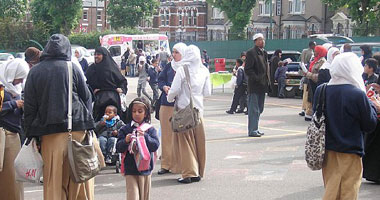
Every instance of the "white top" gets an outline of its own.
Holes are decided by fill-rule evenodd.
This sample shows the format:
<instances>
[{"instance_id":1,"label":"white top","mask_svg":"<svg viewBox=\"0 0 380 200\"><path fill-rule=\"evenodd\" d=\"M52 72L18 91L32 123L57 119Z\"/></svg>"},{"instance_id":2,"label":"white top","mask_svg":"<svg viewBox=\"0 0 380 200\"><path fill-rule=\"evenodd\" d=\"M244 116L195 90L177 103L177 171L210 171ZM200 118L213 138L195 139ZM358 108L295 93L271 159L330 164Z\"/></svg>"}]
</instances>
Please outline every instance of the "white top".
<instances>
[{"instance_id":1,"label":"white top","mask_svg":"<svg viewBox=\"0 0 380 200\"><path fill-rule=\"evenodd\" d=\"M210 74L207 68L202 66L195 70L190 67L189 68L190 79L192 92L193 96L193 103L195 108L199 109L201 116L203 115L204 106L203 101L204 96L211 96L211 91ZM174 102L176 97L177 104L180 110L189 105L190 101L190 95L186 80L185 72L183 67L177 68L177 70L167 97L168 102Z\"/></svg>"}]
</instances>

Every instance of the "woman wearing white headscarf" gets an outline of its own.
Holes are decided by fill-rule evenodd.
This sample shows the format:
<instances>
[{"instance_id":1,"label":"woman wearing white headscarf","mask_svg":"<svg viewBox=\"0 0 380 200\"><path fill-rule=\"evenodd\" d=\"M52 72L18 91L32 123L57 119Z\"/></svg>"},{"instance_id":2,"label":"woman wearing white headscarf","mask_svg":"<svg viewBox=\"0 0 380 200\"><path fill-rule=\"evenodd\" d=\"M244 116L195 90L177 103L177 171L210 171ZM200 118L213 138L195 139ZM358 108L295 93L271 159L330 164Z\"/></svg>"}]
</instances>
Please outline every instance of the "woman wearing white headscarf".
<instances>
[{"instance_id":1,"label":"woman wearing white headscarf","mask_svg":"<svg viewBox=\"0 0 380 200\"><path fill-rule=\"evenodd\" d=\"M335 57L334 61L332 62L330 71L331 79L326 87L325 96L326 107L324 111L326 117L327 123L325 139L325 147L326 153L322 172L325 189L324 200L337 199L357 199L362 177L362 162L361 158L364 153L363 138L364 132L371 132L376 128L377 120L376 109L366 96L364 84L362 78L363 68L358 57L353 53L343 53ZM316 110L317 99L321 90L321 86L319 86L316 91L313 110Z\"/></svg>"},{"instance_id":2,"label":"woman wearing white headscarf","mask_svg":"<svg viewBox=\"0 0 380 200\"><path fill-rule=\"evenodd\" d=\"M329 81L331 78L330 72L331 66L331 64L334 58L339 54L340 54L340 50L339 49L335 47L331 47L328 51L327 56L327 60L321 67L318 73L318 79L317 86L321 85L321 84L329 82Z\"/></svg>"},{"instance_id":3,"label":"woman wearing white headscarf","mask_svg":"<svg viewBox=\"0 0 380 200\"><path fill-rule=\"evenodd\" d=\"M0 69L0 80L5 88L3 105L0 114L0 134L5 135L5 147L2 170L0 170L0 194L9 199L16 200L23 199L23 184L15 180L14 161L21 148L20 134L22 134L21 121L23 112L22 109L25 101L21 100L22 84L28 75L29 69L29 65L23 60L18 58L5 64Z\"/></svg>"},{"instance_id":4,"label":"woman wearing white headscarf","mask_svg":"<svg viewBox=\"0 0 380 200\"><path fill-rule=\"evenodd\" d=\"M158 174L163 174L171 172L177 173L180 171L176 154L176 151L173 150L173 139L174 133L172 130L169 120L172 117L174 109L174 103L172 102L169 103L167 100L167 95L171 87L175 74L175 72L181 64L181 60L184 58L187 45L183 43L178 43L174 45L172 50L174 58L172 62L167 64L163 70L159 75L158 82L159 89L162 91L161 95L159 99L161 105L159 112L159 117L161 129L161 144L162 149L161 160L161 169L158 170Z\"/></svg>"},{"instance_id":5,"label":"woman wearing white headscarf","mask_svg":"<svg viewBox=\"0 0 380 200\"><path fill-rule=\"evenodd\" d=\"M78 48L75 51L75 57L77 58L84 73L86 73L86 72L88 68L88 63L86 59L84 57L84 53L82 49Z\"/></svg>"},{"instance_id":6,"label":"woman wearing white headscarf","mask_svg":"<svg viewBox=\"0 0 380 200\"><path fill-rule=\"evenodd\" d=\"M183 58L180 63L174 63L174 67L176 72L171 89L169 91L167 98L169 102L173 102L176 99L179 109L182 109L189 105L190 101L190 92L191 92L193 97L194 105L200 111L200 115L203 116L204 109L203 102L203 97L211 95L210 75L208 69L202 64L200 52L199 48L191 44L186 50ZM174 151L178 152L178 156L182 177L177 180L181 183L185 183L198 182L204 176L206 156L205 135L203 121L201 116L201 121L198 126L184 133L174 134L174 138L173 142L174 146ZM186 84L186 79L184 67L188 67L190 76L191 91L188 88ZM175 52L173 52L173 57L175 58Z\"/></svg>"}]
</instances>

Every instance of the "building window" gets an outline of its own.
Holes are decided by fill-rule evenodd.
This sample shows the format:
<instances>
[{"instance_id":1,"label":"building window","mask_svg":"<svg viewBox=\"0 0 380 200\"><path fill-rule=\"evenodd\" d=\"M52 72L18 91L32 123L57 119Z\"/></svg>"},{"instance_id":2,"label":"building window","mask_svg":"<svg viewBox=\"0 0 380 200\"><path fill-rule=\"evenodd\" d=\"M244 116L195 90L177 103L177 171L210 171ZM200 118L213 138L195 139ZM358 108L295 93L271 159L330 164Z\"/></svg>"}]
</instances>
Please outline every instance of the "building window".
<instances>
[{"instance_id":1,"label":"building window","mask_svg":"<svg viewBox=\"0 0 380 200\"><path fill-rule=\"evenodd\" d=\"M269 16L270 14L270 2L268 1L264 2L266 1L260 1L259 4L259 15L262 16ZM274 10L274 9L273 7L272 10L272 14ZM272 1L272 6L274 6L274 4Z\"/></svg>"},{"instance_id":2,"label":"building window","mask_svg":"<svg viewBox=\"0 0 380 200\"><path fill-rule=\"evenodd\" d=\"M193 16L193 25L196 26L197 26L197 11L195 10L191 13L193 14L192 18Z\"/></svg>"},{"instance_id":3,"label":"building window","mask_svg":"<svg viewBox=\"0 0 380 200\"><path fill-rule=\"evenodd\" d=\"M191 26L192 24L192 18L191 20L192 11L188 10L187 14L189 15L187 15L188 19L188 25Z\"/></svg>"},{"instance_id":4,"label":"building window","mask_svg":"<svg viewBox=\"0 0 380 200\"><path fill-rule=\"evenodd\" d=\"M212 15L214 19L223 19L224 17L224 13L222 11L221 12L219 8L214 7L212 10L213 14L212 12L213 15Z\"/></svg>"},{"instance_id":5,"label":"building window","mask_svg":"<svg viewBox=\"0 0 380 200\"><path fill-rule=\"evenodd\" d=\"M183 18L182 11L180 11L178 12L179 20L179 25L182 26L183 24Z\"/></svg>"},{"instance_id":6,"label":"building window","mask_svg":"<svg viewBox=\"0 0 380 200\"><path fill-rule=\"evenodd\" d=\"M98 21L102 20L101 11L97 11L97 19Z\"/></svg>"},{"instance_id":7,"label":"building window","mask_svg":"<svg viewBox=\"0 0 380 200\"><path fill-rule=\"evenodd\" d=\"M165 19L165 25L168 26L169 26L169 24L170 14L168 10L166 10L165 13L165 17L166 21Z\"/></svg>"},{"instance_id":8,"label":"building window","mask_svg":"<svg viewBox=\"0 0 380 200\"><path fill-rule=\"evenodd\" d=\"M161 26L165 26L165 11L161 11L160 15L161 21Z\"/></svg>"},{"instance_id":9,"label":"building window","mask_svg":"<svg viewBox=\"0 0 380 200\"><path fill-rule=\"evenodd\" d=\"M88 12L89 11L85 10L83 12L83 20L88 20Z\"/></svg>"},{"instance_id":10,"label":"building window","mask_svg":"<svg viewBox=\"0 0 380 200\"><path fill-rule=\"evenodd\" d=\"M306 1L307 0L289 0L289 13L294 14L303 14L305 13Z\"/></svg>"}]
</instances>

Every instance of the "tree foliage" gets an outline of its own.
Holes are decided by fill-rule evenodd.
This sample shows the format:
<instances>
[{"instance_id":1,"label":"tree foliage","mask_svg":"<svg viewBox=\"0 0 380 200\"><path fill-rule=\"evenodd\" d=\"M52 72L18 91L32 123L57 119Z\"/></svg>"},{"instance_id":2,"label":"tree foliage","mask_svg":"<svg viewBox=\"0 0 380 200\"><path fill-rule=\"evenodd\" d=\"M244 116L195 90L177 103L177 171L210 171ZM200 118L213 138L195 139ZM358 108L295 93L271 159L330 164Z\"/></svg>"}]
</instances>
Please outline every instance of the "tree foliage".
<instances>
[{"instance_id":1,"label":"tree foliage","mask_svg":"<svg viewBox=\"0 0 380 200\"><path fill-rule=\"evenodd\" d=\"M351 17L356 23L356 28L355 32L362 36L367 36L370 34L375 32L379 27L378 22L380 19L380 9L379 0L323 0L324 3L328 4L328 7L332 10L336 10L342 8L347 8Z\"/></svg>"},{"instance_id":2,"label":"tree foliage","mask_svg":"<svg viewBox=\"0 0 380 200\"><path fill-rule=\"evenodd\" d=\"M137 26L140 21L147 17L152 15L158 7L158 0L127 0L129 1L123 0L110 0L108 5L107 12L110 17L110 22L113 29L119 29L123 27L127 28L133 28Z\"/></svg>"},{"instance_id":3,"label":"tree foliage","mask_svg":"<svg viewBox=\"0 0 380 200\"><path fill-rule=\"evenodd\" d=\"M244 31L249 22L252 15L252 10L256 4L256 0L208 0L206 1L216 7L221 9L221 11L224 11L229 19L233 24L230 30L230 39L244 39L245 35L245 31Z\"/></svg>"},{"instance_id":4,"label":"tree foliage","mask_svg":"<svg viewBox=\"0 0 380 200\"><path fill-rule=\"evenodd\" d=\"M24 16L26 9L27 1L25 0L0 0L0 18L4 19L3 20L8 17L15 19L21 19L23 15Z\"/></svg>"},{"instance_id":5,"label":"tree foliage","mask_svg":"<svg viewBox=\"0 0 380 200\"><path fill-rule=\"evenodd\" d=\"M50 33L61 33L67 35L69 35L71 32L78 24L81 14L82 5L83 1L81 0L33 0L31 5L32 9L33 22L43 22L51 25Z\"/></svg>"},{"instance_id":6,"label":"tree foliage","mask_svg":"<svg viewBox=\"0 0 380 200\"><path fill-rule=\"evenodd\" d=\"M39 47L29 41L32 39L36 41L43 45L45 45L50 35L49 32L48 26L42 22L36 23L32 25L21 22L20 21L16 22L11 18L9 17L4 19L0 19L0 49L10 51L23 51L30 46L34 46L38 48Z\"/></svg>"}]
</instances>

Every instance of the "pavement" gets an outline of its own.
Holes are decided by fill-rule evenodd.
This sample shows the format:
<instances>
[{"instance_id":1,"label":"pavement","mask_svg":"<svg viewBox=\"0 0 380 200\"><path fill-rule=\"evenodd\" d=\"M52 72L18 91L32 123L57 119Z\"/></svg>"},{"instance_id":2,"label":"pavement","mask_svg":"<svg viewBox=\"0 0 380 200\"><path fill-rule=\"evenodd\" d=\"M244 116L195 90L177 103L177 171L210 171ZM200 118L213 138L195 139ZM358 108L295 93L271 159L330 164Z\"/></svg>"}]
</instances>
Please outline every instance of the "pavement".
<instances>
[{"instance_id":1,"label":"pavement","mask_svg":"<svg viewBox=\"0 0 380 200\"><path fill-rule=\"evenodd\" d=\"M302 103L302 99L282 99L266 97L265 108L259 123L260 130L265 132L264 136L257 138L247 137L247 116L243 114L236 114L230 115L225 113L231 104L232 96L232 89L218 87L213 90L213 95L205 99L205 110L204 119L206 135L207 154L206 175L200 182L185 185L177 183L178 174L157 175L157 171L160 167L160 160L156 165L152 175L151 200L170 200L174 199L189 200L277 200L313 200L322 199L324 190L321 171L311 171L304 160L304 148L307 124L302 117L298 116ZM125 199L125 180L120 174L116 174L114 167L108 167L95 178L95 200L120 200ZM371 200L380 199L380 186L363 180L359 196L360 200ZM27 183L25 187L25 200L37 200L42 199L42 185L31 184ZM131 100L136 97L136 78L129 78L129 91L127 97ZM158 129L159 122L155 120L151 123Z\"/></svg>"}]
</instances>

